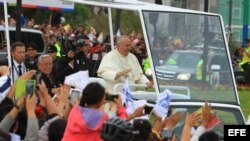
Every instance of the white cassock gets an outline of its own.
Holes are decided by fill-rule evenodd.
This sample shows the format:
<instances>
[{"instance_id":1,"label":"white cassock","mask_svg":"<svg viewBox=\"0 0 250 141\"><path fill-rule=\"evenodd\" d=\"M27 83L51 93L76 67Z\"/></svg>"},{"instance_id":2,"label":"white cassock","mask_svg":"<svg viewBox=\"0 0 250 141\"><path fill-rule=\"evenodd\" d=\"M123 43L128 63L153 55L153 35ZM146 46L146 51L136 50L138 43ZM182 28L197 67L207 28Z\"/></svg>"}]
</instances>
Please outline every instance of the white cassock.
<instances>
[{"instance_id":1,"label":"white cassock","mask_svg":"<svg viewBox=\"0 0 250 141\"><path fill-rule=\"evenodd\" d=\"M126 76L127 78L128 76L129 84L145 84L149 81L143 73L143 72L139 63L137 59L134 55L130 53L126 56L122 56L118 51L117 49L114 50L105 55L101 62L101 63L97 72L99 77L102 77L106 82L106 89L107 89L109 93L113 94L113 89L116 84L121 83L125 83ZM116 81L115 78L116 74L121 71L125 70L123 69L132 69L132 71L125 76L119 77Z\"/></svg>"}]
</instances>

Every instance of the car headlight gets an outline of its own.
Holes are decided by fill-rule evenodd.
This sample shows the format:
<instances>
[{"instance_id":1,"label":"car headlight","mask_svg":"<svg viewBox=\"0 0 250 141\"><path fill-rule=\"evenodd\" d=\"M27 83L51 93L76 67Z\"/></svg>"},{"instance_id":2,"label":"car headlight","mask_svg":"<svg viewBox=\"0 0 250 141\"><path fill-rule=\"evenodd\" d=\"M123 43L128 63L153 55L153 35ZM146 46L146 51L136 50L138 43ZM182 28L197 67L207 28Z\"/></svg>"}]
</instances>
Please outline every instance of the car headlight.
<instances>
[{"instance_id":1,"label":"car headlight","mask_svg":"<svg viewBox=\"0 0 250 141\"><path fill-rule=\"evenodd\" d=\"M191 76L191 74L179 74L177 77L178 80L189 80Z\"/></svg>"}]
</instances>

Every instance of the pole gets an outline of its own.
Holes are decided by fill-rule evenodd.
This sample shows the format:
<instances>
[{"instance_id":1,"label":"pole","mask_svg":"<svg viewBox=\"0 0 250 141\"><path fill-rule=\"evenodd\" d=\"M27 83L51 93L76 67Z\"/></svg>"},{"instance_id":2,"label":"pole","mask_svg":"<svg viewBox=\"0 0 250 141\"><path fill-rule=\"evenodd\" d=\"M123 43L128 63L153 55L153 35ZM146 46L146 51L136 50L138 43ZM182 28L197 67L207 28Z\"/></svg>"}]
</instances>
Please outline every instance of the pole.
<instances>
[{"instance_id":1,"label":"pole","mask_svg":"<svg viewBox=\"0 0 250 141\"><path fill-rule=\"evenodd\" d=\"M121 13L121 9L116 9L116 13L115 24L115 33L117 33L120 28L120 19Z\"/></svg>"},{"instance_id":2,"label":"pole","mask_svg":"<svg viewBox=\"0 0 250 141\"><path fill-rule=\"evenodd\" d=\"M157 4L162 5L162 0L155 0L155 4Z\"/></svg>"},{"instance_id":3,"label":"pole","mask_svg":"<svg viewBox=\"0 0 250 141\"><path fill-rule=\"evenodd\" d=\"M8 64L9 68L13 69L11 68L12 64L11 59L10 44L9 29L8 19L7 4L6 0L4 0L4 11L5 25L5 32L6 38L7 48L8 60ZM10 70L10 73L12 73L12 70ZM10 82L13 83L13 81ZM14 79L13 77L12 80ZM12 74L11 76L13 76Z\"/></svg>"},{"instance_id":4,"label":"pole","mask_svg":"<svg viewBox=\"0 0 250 141\"><path fill-rule=\"evenodd\" d=\"M229 26L228 33L228 40L229 48L231 44L231 40L232 28L232 15L233 5L233 1L231 0L229 2L229 21L228 28Z\"/></svg>"},{"instance_id":5,"label":"pole","mask_svg":"<svg viewBox=\"0 0 250 141\"><path fill-rule=\"evenodd\" d=\"M243 15L243 28L242 43L245 47L246 45L246 41L244 40L248 38L248 30L249 16L249 0L244 0L243 6L244 4L243 10L244 8Z\"/></svg>"},{"instance_id":6,"label":"pole","mask_svg":"<svg viewBox=\"0 0 250 141\"><path fill-rule=\"evenodd\" d=\"M109 28L110 32L109 30L110 34L111 48L111 50L114 50L114 40L113 31L112 18L112 13L110 12L112 12L110 7L108 7L108 12L109 24Z\"/></svg>"},{"instance_id":7,"label":"pole","mask_svg":"<svg viewBox=\"0 0 250 141\"><path fill-rule=\"evenodd\" d=\"M204 3L204 12L208 12L209 5L209 1L207 0L205 0Z\"/></svg>"},{"instance_id":8,"label":"pole","mask_svg":"<svg viewBox=\"0 0 250 141\"><path fill-rule=\"evenodd\" d=\"M22 0L16 0L16 9L17 13L16 26L16 41L21 41L21 14L22 4Z\"/></svg>"}]
</instances>

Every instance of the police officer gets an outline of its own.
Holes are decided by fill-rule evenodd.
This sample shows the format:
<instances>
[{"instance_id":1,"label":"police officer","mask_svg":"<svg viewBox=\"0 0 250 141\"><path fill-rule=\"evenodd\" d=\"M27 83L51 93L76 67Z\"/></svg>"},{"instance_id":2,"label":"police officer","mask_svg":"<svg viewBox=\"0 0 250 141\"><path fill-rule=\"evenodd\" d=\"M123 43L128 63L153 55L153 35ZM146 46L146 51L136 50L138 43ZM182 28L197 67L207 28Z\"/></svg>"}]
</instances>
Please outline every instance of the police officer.
<instances>
[{"instance_id":1,"label":"police officer","mask_svg":"<svg viewBox=\"0 0 250 141\"><path fill-rule=\"evenodd\" d=\"M246 43L247 45L243 52L243 55L242 60L240 64L242 68L244 71L245 78L246 80L246 84L250 84L250 38L248 38L247 40L246 38Z\"/></svg>"},{"instance_id":2,"label":"police officer","mask_svg":"<svg viewBox=\"0 0 250 141\"><path fill-rule=\"evenodd\" d=\"M90 68L90 60L91 59L87 58L89 51L90 45L91 47L90 41L88 37L85 36L81 38L76 41L76 46L78 50L78 52L76 53L74 58L76 62L76 66L78 71L81 70L89 70L89 72L91 71Z\"/></svg>"}]
</instances>

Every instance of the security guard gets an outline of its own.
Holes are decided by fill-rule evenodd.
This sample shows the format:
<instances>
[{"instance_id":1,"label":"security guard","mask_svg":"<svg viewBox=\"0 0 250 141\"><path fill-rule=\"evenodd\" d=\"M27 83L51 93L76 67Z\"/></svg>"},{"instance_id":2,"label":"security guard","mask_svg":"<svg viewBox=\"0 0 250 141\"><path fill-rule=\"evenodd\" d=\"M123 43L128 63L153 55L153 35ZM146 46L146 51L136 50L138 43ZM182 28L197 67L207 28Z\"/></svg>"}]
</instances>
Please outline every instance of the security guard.
<instances>
[{"instance_id":1,"label":"security guard","mask_svg":"<svg viewBox=\"0 0 250 141\"><path fill-rule=\"evenodd\" d=\"M244 71L246 82L246 84L250 84L250 38L248 38L247 40L246 38L246 43L247 45L243 52L243 55L241 63L240 62L241 67Z\"/></svg>"}]
</instances>

